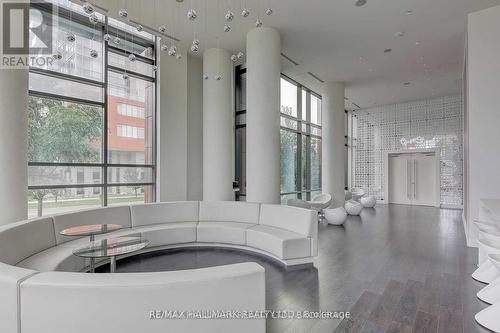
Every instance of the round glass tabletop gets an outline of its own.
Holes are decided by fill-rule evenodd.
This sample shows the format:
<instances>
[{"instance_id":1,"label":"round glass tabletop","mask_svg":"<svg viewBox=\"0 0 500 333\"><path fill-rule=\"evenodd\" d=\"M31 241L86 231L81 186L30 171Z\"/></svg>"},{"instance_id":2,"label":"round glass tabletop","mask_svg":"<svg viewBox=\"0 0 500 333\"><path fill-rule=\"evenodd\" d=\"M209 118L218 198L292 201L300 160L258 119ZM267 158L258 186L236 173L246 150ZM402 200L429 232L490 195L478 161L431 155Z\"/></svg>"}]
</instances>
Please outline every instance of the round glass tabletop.
<instances>
[{"instance_id":1,"label":"round glass tabletop","mask_svg":"<svg viewBox=\"0 0 500 333\"><path fill-rule=\"evenodd\" d=\"M88 236L104 234L114 231L119 230L123 227L117 224L90 224L88 225L81 225L68 228L61 231L60 230L60 234L66 236Z\"/></svg>"},{"instance_id":2,"label":"round glass tabletop","mask_svg":"<svg viewBox=\"0 0 500 333\"><path fill-rule=\"evenodd\" d=\"M113 238L108 238L93 242L90 246L74 249L73 254L80 257L89 258L97 258L112 257L135 252L145 248L150 242L139 237L115 237Z\"/></svg>"}]
</instances>

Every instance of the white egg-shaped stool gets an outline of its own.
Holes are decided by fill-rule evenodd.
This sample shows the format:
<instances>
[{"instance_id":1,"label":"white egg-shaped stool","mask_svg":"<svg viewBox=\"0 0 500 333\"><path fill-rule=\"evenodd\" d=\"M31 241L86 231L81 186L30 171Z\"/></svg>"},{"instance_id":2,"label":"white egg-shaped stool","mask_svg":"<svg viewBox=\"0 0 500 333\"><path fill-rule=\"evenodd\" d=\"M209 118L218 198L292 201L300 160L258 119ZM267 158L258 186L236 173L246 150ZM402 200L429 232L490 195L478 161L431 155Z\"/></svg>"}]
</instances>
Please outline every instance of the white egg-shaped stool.
<instances>
[{"instance_id":1,"label":"white egg-shaped stool","mask_svg":"<svg viewBox=\"0 0 500 333\"><path fill-rule=\"evenodd\" d=\"M499 276L487 286L485 287L477 293L477 297L483 301L489 304L494 304L500 302L500 276ZM496 269L499 274L500 275L500 254L489 254L488 258Z\"/></svg>"},{"instance_id":2,"label":"white egg-shaped stool","mask_svg":"<svg viewBox=\"0 0 500 333\"><path fill-rule=\"evenodd\" d=\"M360 202L364 208L371 208L375 207L376 203L376 200L374 196L365 196L360 199Z\"/></svg>"},{"instance_id":3,"label":"white egg-shaped stool","mask_svg":"<svg viewBox=\"0 0 500 333\"><path fill-rule=\"evenodd\" d=\"M496 224L491 224L487 222L475 220L474 223L478 230L478 239L486 239L496 243L500 244L500 231ZM485 252L483 247L479 247L478 254L478 267L480 266L488 260L488 256Z\"/></svg>"},{"instance_id":4,"label":"white egg-shaped stool","mask_svg":"<svg viewBox=\"0 0 500 333\"><path fill-rule=\"evenodd\" d=\"M497 270L490 260L487 260L479 266L474 272L471 277L478 281L489 284L490 283L500 276L499 272ZM485 254L500 254L500 244L497 243L488 239L478 239L478 245Z\"/></svg>"},{"instance_id":5,"label":"white egg-shaped stool","mask_svg":"<svg viewBox=\"0 0 500 333\"><path fill-rule=\"evenodd\" d=\"M494 332L500 332L500 303L496 303L484 309L475 315L476 321L482 326Z\"/></svg>"},{"instance_id":6,"label":"white egg-shaped stool","mask_svg":"<svg viewBox=\"0 0 500 333\"><path fill-rule=\"evenodd\" d=\"M345 209L348 215L359 216L363 208L363 206L359 202L352 200L350 200L345 203Z\"/></svg>"},{"instance_id":7,"label":"white egg-shaped stool","mask_svg":"<svg viewBox=\"0 0 500 333\"><path fill-rule=\"evenodd\" d=\"M352 200L359 202L360 199L365 196L366 192L363 189L359 188L352 188L351 191L352 196Z\"/></svg>"},{"instance_id":8,"label":"white egg-shaped stool","mask_svg":"<svg viewBox=\"0 0 500 333\"><path fill-rule=\"evenodd\" d=\"M337 207L339 208L325 209L323 210L324 214L324 216L327 222L332 225L343 225L347 218L347 213L344 207Z\"/></svg>"}]
</instances>

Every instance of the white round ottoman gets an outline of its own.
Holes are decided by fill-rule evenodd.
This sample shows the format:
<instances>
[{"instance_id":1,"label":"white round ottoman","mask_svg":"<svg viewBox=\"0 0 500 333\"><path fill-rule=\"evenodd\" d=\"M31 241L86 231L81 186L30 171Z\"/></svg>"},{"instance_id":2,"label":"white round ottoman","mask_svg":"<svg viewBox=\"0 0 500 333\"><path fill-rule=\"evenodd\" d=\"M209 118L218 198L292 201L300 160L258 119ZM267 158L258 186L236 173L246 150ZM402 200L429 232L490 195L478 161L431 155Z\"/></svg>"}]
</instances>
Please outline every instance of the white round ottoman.
<instances>
[{"instance_id":1,"label":"white round ottoman","mask_svg":"<svg viewBox=\"0 0 500 333\"><path fill-rule=\"evenodd\" d=\"M376 203L376 200L374 196L365 196L360 199L360 202L364 208L371 208L375 207Z\"/></svg>"},{"instance_id":2,"label":"white round ottoman","mask_svg":"<svg viewBox=\"0 0 500 333\"><path fill-rule=\"evenodd\" d=\"M348 215L360 215L361 212L363 207L359 202L352 200L350 200L345 203L345 209Z\"/></svg>"},{"instance_id":3,"label":"white round ottoman","mask_svg":"<svg viewBox=\"0 0 500 333\"><path fill-rule=\"evenodd\" d=\"M340 207L338 208L328 209L324 209L323 212L324 212L324 216L328 223L334 225L342 225L345 221L347 217L347 213L344 207Z\"/></svg>"}]
</instances>

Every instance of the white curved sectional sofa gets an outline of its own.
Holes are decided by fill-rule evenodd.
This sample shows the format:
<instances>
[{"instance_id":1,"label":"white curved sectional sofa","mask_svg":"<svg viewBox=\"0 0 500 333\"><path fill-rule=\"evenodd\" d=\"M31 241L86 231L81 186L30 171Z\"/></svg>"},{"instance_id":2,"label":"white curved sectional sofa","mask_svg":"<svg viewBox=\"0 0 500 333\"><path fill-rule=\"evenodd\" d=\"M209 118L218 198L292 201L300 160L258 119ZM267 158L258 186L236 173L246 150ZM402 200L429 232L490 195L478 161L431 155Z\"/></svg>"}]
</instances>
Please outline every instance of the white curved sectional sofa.
<instances>
[{"instance_id":1,"label":"white curved sectional sofa","mask_svg":"<svg viewBox=\"0 0 500 333\"><path fill-rule=\"evenodd\" d=\"M72 254L73 250L88 243L88 237L76 238L61 236L59 232L68 227L92 223L115 223L124 226L121 230L97 237L140 235L151 242L142 252L181 247L211 246L236 248L259 253L278 261L287 266L310 263L317 254L317 216L314 211L285 206L235 202L169 202L142 205L113 207L82 211L15 223L0 227L0 333L48 333L56 332L75 333L92 331L131 332L199 331L208 332L265 332L265 319L216 320L182 319L150 319L151 310L222 310L260 311L265 309L265 279L263 267L255 263L247 263L182 271L150 273L106 274L82 274L88 268L85 260Z\"/></svg>"}]
</instances>

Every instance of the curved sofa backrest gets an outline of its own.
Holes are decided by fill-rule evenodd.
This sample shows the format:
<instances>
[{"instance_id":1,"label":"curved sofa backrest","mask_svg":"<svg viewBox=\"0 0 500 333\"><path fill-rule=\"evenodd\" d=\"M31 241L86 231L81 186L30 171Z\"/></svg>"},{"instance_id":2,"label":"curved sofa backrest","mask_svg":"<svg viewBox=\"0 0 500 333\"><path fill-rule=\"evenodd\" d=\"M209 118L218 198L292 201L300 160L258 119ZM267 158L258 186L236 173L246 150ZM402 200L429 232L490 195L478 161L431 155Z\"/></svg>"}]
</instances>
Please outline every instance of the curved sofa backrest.
<instances>
[{"instance_id":1,"label":"curved sofa backrest","mask_svg":"<svg viewBox=\"0 0 500 333\"><path fill-rule=\"evenodd\" d=\"M265 319L235 320L199 320L151 319L152 311L158 310L199 311L217 310L226 311L260 311L265 309L265 282L264 269L255 262L182 271L146 273L100 274L57 273L41 273L21 283L20 304L23 333L58 332L66 332L70 326L72 333L101 332L144 332L153 333L178 332L265 332ZM71 308L68 308L68 300L79 300L71 303Z\"/></svg>"},{"instance_id":2,"label":"curved sofa backrest","mask_svg":"<svg viewBox=\"0 0 500 333\"><path fill-rule=\"evenodd\" d=\"M0 332L20 332L18 325L19 325L18 302L19 290L19 286L21 282L37 273L36 271L17 267L2 263L0 263Z\"/></svg>"},{"instance_id":3,"label":"curved sofa backrest","mask_svg":"<svg viewBox=\"0 0 500 333\"><path fill-rule=\"evenodd\" d=\"M260 217L259 224L275 227L292 231L299 234L309 237L313 237L316 229L317 231L317 213L312 210L294 207L277 205L263 204L262 203L260 211Z\"/></svg>"},{"instance_id":4,"label":"curved sofa backrest","mask_svg":"<svg viewBox=\"0 0 500 333\"><path fill-rule=\"evenodd\" d=\"M197 222L199 215L199 201L190 201L188 202L170 202L136 205L130 206L132 223L132 227L165 223L178 222Z\"/></svg>"},{"instance_id":5,"label":"curved sofa backrest","mask_svg":"<svg viewBox=\"0 0 500 333\"><path fill-rule=\"evenodd\" d=\"M110 223L122 225L125 228L131 228L130 206L119 206L117 207L111 207L85 210L57 215L53 216L54 222L54 228L57 245L76 239L77 237L60 236L60 231L70 227L88 224L99 224Z\"/></svg>"},{"instance_id":6,"label":"curved sofa backrest","mask_svg":"<svg viewBox=\"0 0 500 333\"><path fill-rule=\"evenodd\" d=\"M51 247L55 246L56 242L54 231L53 218L43 218L23 221L10 224L0 227L0 262L8 264L14 265L27 258L35 254Z\"/></svg>"},{"instance_id":7,"label":"curved sofa backrest","mask_svg":"<svg viewBox=\"0 0 500 333\"><path fill-rule=\"evenodd\" d=\"M200 201L199 222L236 222L258 224L259 222L259 216L260 204L256 203L229 201L214 202Z\"/></svg>"}]
</instances>

